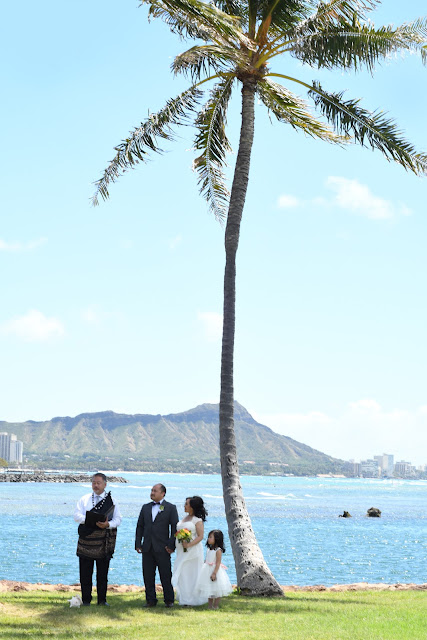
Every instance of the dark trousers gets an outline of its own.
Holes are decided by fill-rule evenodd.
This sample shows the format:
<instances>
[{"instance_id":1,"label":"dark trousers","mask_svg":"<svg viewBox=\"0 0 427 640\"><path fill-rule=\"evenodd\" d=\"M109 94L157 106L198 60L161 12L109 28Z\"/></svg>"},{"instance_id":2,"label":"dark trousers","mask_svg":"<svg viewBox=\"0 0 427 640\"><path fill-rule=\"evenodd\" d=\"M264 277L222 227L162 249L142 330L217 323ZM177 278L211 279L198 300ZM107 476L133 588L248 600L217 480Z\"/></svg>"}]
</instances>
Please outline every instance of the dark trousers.
<instances>
[{"instance_id":1,"label":"dark trousers","mask_svg":"<svg viewBox=\"0 0 427 640\"><path fill-rule=\"evenodd\" d=\"M107 580L110 558L106 558L96 559L79 556L80 580L83 603L90 603L92 599L92 578L95 561L96 563L96 571L97 593L98 603L102 603L106 602L107 586Z\"/></svg>"},{"instance_id":2,"label":"dark trousers","mask_svg":"<svg viewBox=\"0 0 427 640\"><path fill-rule=\"evenodd\" d=\"M174 591L171 582L172 576L170 555L165 551L156 553L151 547L150 551L142 553L142 568L147 602L156 603L157 599L155 587L155 576L156 568L158 568L164 596L165 603L174 603Z\"/></svg>"}]
</instances>

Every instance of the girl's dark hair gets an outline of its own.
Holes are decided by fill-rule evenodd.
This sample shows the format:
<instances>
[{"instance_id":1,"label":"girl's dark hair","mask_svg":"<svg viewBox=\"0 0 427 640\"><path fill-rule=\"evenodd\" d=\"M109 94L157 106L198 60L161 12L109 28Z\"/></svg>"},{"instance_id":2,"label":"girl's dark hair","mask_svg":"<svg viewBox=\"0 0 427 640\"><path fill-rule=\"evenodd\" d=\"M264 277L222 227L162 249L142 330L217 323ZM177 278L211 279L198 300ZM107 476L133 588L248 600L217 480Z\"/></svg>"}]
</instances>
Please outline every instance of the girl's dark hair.
<instances>
[{"instance_id":1,"label":"girl's dark hair","mask_svg":"<svg viewBox=\"0 0 427 640\"><path fill-rule=\"evenodd\" d=\"M225 552L225 548L224 543L223 534L221 530L213 530L208 533L208 538L212 535L214 536L215 544L214 546L210 545L207 541L206 546L212 549L220 548L224 554Z\"/></svg>"},{"instance_id":2,"label":"girl's dark hair","mask_svg":"<svg viewBox=\"0 0 427 640\"><path fill-rule=\"evenodd\" d=\"M192 497L187 497L186 500L189 500L190 505L193 510L195 516L202 519L203 522L205 522L208 514L207 510L205 508L203 499L199 496L194 496Z\"/></svg>"}]
</instances>

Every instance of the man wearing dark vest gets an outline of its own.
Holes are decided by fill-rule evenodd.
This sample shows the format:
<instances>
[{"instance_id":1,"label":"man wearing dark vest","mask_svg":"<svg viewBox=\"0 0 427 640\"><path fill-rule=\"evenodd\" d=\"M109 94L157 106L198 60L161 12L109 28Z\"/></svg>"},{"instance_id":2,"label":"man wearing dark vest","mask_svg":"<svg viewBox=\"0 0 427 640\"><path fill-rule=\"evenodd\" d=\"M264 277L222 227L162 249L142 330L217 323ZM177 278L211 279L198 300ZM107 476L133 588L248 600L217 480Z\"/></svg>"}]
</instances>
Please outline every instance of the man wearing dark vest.
<instances>
[{"instance_id":1,"label":"man wearing dark vest","mask_svg":"<svg viewBox=\"0 0 427 640\"><path fill-rule=\"evenodd\" d=\"M135 548L138 553L142 553L142 566L146 597L146 607L154 607L157 603L157 599L155 587L155 573L158 568L163 591L165 606L169 608L174 606L174 593L171 581L172 576L170 555L175 551L175 536L178 517L176 506L168 502L164 499L166 492L165 485L157 484L152 487L150 495L152 502L143 505L138 520L136 529Z\"/></svg>"},{"instance_id":2,"label":"man wearing dark vest","mask_svg":"<svg viewBox=\"0 0 427 640\"><path fill-rule=\"evenodd\" d=\"M118 505L111 499L111 492L105 493L107 478L103 473L96 473L92 478L92 492L83 496L77 503L74 515L75 521L79 523L78 531L79 535L77 550L77 554L79 558L80 580L83 605L88 607L92 599L92 578L94 566L96 562L97 594L98 605L108 606L106 598L109 563L114 553L117 531L122 519Z\"/></svg>"}]
</instances>

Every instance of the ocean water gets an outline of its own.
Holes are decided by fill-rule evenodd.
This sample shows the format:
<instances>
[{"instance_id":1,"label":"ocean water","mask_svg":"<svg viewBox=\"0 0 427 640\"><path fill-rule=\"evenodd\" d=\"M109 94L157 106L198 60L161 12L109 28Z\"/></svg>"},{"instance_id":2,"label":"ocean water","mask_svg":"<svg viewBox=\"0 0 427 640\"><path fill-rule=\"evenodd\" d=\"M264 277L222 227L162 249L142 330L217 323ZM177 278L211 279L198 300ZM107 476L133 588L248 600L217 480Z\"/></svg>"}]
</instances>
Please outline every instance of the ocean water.
<instances>
[{"instance_id":1,"label":"ocean water","mask_svg":"<svg viewBox=\"0 0 427 640\"><path fill-rule=\"evenodd\" d=\"M363 581L373 583L427 583L427 481L242 476L242 484L247 506L257 538L269 566L279 583L297 585L350 583ZM78 561L76 556L77 526L73 519L74 505L80 497L91 490L90 484L23 483L0 483L0 578L21 581L70 584L78 582ZM177 505L180 517L184 514L183 507L186 496L202 495L209 512L205 532L218 527L227 534L220 477L216 475L120 473L128 480L128 484L109 483L108 487L120 505L123 521L119 529L116 550L110 566L109 582L123 584L142 584L141 557L133 550L136 521L142 504L149 501L150 486L159 481L167 486L167 499ZM226 552L223 562L228 566L231 582L236 581L231 550L226 534ZM382 518L366 518L366 510L373 506L382 510ZM354 516L349 520L337 517L345 509Z\"/></svg>"}]
</instances>

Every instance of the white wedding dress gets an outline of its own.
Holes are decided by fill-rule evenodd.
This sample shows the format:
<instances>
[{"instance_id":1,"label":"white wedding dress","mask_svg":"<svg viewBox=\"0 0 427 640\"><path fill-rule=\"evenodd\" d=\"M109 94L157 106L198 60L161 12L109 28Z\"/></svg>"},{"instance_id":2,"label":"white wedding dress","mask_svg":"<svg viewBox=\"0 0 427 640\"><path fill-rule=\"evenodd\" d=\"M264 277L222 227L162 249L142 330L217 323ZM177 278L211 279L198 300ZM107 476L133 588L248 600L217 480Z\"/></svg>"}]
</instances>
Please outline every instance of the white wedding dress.
<instances>
[{"instance_id":1,"label":"white wedding dress","mask_svg":"<svg viewBox=\"0 0 427 640\"><path fill-rule=\"evenodd\" d=\"M191 547L185 552L181 543L177 541L176 546L176 556L173 567L172 584L175 589L179 605L183 605L198 606L204 604L208 601L207 597L201 594L196 592L196 585L203 563L203 556L202 541ZM197 537L196 528L196 523L203 520L194 516L189 520L181 520L177 525L177 530L184 528L190 530L193 539Z\"/></svg>"}]
</instances>

